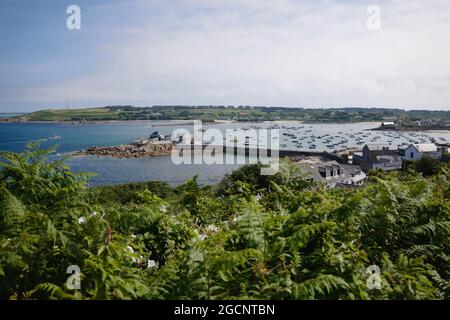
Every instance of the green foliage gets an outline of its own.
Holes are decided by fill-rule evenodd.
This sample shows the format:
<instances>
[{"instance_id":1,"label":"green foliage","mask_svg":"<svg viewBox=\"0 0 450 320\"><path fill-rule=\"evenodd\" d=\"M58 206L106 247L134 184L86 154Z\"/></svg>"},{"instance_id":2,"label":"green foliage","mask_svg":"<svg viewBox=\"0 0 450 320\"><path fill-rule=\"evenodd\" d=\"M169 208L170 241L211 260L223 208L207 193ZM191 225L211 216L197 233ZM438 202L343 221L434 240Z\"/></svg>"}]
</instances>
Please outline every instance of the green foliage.
<instances>
[{"instance_id":1,"label":"green foliage","mask_svg":"<svg viewBox=\"0 0 450 320\"><path fill-rule=\"evenodd\" d=\"M440 161L434 158L430 157L422 157L421 159L413 162L412 166L414 170L421 173L425 176L430 176L435 175L440 172L441 165Z\"/></svg>"},{"instance_id":2,"label":"green foliage","mask_svg":"<svg viewBox=\"0 0 450 320\"><path fill-rule=\"evenodd\" d=\"M233 173L215 187L201 187L195 178L174 189L162 183L148 183L87 189L86 184L90 175L72 173L61 161L47 161L50 150L40 150L35 144L23 153L0 153L0 299L13 299L450 299L449 255L450 249L450 187L448 167L444 166L433 175L427 176L411 171L396 173L371 172L370 182L364 188L328 190L304 180L298 168L288 161L282 161L277 176L260 176L260 166L246 166ZM67 268L72 265L80 266L81 273L81 290L67 288ZM381 290L367 287L367 267L377 265L381 270Z\"/></svg>"}]
</instances>

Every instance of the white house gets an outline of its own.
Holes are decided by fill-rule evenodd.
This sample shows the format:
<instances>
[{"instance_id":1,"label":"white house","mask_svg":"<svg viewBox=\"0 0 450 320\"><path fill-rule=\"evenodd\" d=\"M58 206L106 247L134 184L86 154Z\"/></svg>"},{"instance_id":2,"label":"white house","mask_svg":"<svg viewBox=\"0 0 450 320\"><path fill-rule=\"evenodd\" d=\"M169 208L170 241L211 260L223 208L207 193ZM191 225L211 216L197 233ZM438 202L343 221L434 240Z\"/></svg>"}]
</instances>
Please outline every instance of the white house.
<instances>
[{"instance_id":1,"label":"white house","mask_svg":"<svg viewBox=\"0 0 450 320\"><path fill-rule=\"evenodd\" d=\"M421 158L425 156L434 158L439 159L440 157L439 155L437 146L434 144L412 144L404 151L405 153L405 160L412 161L420 160Z\"/></svg>"}]
</instances>

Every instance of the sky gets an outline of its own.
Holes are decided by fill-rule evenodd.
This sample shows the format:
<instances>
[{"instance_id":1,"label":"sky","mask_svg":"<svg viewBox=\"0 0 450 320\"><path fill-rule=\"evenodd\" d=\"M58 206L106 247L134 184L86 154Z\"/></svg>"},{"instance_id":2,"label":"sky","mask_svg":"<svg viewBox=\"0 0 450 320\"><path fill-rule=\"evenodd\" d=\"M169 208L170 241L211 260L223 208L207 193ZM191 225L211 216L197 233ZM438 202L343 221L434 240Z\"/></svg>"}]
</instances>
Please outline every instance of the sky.
<instances>
[{"instance_id":1,"label":"sky","mask_svg":"<svg viewBox=\"0 0 450 320\"><path fill-rule=\"evenodd\" d=\"M303 107L386 107L410 109L450 110L450 0L335 0L69 0L0 0L0 112L15 112L54 108L65 108L67 100L70 108L115 105L149 106L154 105L255 105ZM81 8L81 30L69 30L65 24L70 15L65 12L70 4ZM367 9L377 5L379 15ZM373 28L373 21L380 21L379 28Z\"/></svg>"}]
</instances>

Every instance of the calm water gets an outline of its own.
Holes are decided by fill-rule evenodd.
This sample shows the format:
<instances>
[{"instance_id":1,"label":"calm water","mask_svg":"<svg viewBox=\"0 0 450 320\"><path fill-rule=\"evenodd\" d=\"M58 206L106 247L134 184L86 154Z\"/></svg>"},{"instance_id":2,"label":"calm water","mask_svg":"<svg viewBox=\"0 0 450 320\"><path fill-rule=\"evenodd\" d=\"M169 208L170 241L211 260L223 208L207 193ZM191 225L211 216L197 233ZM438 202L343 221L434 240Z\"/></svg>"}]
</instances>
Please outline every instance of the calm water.
<instances>
[{"instance_id":1,"label":"calm water","mask_svg":"<svg viewBox=\"0 0 450 320\"><path fill-rule=\"evenodd\" d=\"M22 113L0 113L0 118L10 118L22 115Z\"/></svg>"},{"instance_id":2,"label":"calm water","mask_svg":"<svg viewBox=\"0 0 450 320\"><path fill-rule=\"evenodd\" d=\"M108 146L128 143L136 139L148 136L152 131L157 130L163 134L170 135L176 128L184 128L192 131L192 126L185 122L162 122L148 121L148 122L93 124L78 126L59 124L50 124L28 123L19 124L11 123L0 123L0 150L21 151L28 142L41 140L43 146L58 145L58 153L62 154L73 151L81 150L96 145ZM348 147L361 147L366 143L390 143L395 146L405 144L430 142L432 138L439 142L450 141L450 131L430 132L389 132L369 131L369 129L377 127L380 123L338 124L321 124L309 125L292 122L277 122L276 125L280 127L280 149L295 149L317 151L338 149ZM214 183L218 181L227 173L236 169L241 165L174 165L169 157L159 157L140 159L119 159L88 157L78 157L69 161L69 165L76 171L96 172L97 176L92 181L92 185L155 180L166 181L174 185L178 184L196 175L202 183ZM204 125L204 129L217 128L223 132L227 129L231 129L242 134L246 134L245 129L268 128L273 127L275 123L228 123L220 124ZM61 141L50 141L46 139L55 135L61 136Z\"/></svg>"}]
</instances>

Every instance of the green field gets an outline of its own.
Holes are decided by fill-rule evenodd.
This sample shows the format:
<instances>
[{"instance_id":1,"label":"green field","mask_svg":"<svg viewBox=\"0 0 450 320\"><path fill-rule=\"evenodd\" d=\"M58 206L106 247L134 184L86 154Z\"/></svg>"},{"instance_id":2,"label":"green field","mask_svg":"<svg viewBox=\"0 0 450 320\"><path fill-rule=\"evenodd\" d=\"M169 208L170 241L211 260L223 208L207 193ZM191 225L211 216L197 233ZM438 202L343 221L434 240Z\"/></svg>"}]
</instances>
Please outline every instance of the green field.
<instances>
[{"instance_id":1,"label":"green field","mask_svg":"<svg viewBox=\"0 0 450 320\"><path fill-rule=\"evenodd\" d=\"M29 120L36 121L61 121L98 120L115 120L119 119L119 112L103 108L90 108L88 109L60 110L45 110L34 112L26 116Z\"/></svg>"}]
</instances>

